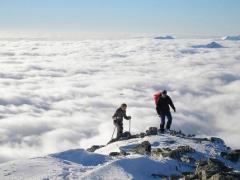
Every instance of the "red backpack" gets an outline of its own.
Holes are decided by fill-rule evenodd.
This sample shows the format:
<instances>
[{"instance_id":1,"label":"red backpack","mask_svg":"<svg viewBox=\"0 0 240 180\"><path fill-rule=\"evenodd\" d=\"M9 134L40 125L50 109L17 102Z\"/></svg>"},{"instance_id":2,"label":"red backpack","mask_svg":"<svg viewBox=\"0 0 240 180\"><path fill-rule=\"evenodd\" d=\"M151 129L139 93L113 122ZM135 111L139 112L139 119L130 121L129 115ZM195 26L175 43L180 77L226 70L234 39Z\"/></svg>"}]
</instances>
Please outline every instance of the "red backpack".
<instances>
[{"instance_id":1,"label":"red backpack","mask_svg":"<svg viewBox=\"0 0 240 180\"><path fill-rule=\"evenodd\" d=\"M153 97L156 107L157 105L157 103L159 99L162 95L162 93L160 92L158 92L154 94Z\"/></svg>"}]
</instances>

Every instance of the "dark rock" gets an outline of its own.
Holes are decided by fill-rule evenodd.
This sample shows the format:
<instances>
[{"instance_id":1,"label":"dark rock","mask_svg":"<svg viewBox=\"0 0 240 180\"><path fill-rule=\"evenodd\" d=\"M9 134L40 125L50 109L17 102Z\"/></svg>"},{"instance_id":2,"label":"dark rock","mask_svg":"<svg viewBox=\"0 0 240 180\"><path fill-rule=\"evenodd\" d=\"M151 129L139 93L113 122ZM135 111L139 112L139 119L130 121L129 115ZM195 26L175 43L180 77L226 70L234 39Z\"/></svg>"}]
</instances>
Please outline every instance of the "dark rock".
<instances>
[{"instance_id":1,"label":"dark rock","mask_svg":"<svg viewBox=\"0 0 240 180\"><path fill-rule=\"evenodd\" d=\"M113 142L126 140L136 138L138 138L138 135L131 135L130 132L127 131L123 133L121 137L117 139L118 138L114 138L110 140L107 144L113 143Z\"/></svg>"},{"instance_id":2,"label":"dark rock","mask_svg":"<svg viewBox=\"0 0 240 180\"><path fill-rule=\"evenodd\" d=\"M208 179L210 180L225 180L225 176L219 173L218 173L216 174L215 174Z\"/></svg>"},{"instance_id":3,"label":"dark rock","mask_svg":"<svg viewBox=\"0 0 240 180\"><path fill-rule=\"evenodd\" d=\"M127 131L123 133L120 139L121 140L126 140L131 138L131 136L130 132Z\"/></svg>"},{"instance_id":4,"label":"dark rock","mask_svg":"<svg viewBox=\"0 0 240 180\"><path fill-rule=\"evenodd\" d=\"M123 155L119 152L112 152L108 154L110 155L108 156L113 156L114 157Z\"/></svg>"},{"instance_id":5,"label":"dark rock","mask_svg":"<svg viewBox=\"0 0 240 180\"><path fill-rule=\"evenodd\" d=\"M109 156L117 157L118 156L125 156L130 155L130 154L122 150L119 152L113 152L109 153Z\"/></svg>"},{"instance_id":6,"label":"dark rock","mask_svg":"<svg viewBox=\"0 0 240 180\"><path fill-rule=\"evenodd\" d=\"M224 144L224 141L220 138L215 137L211 137L210 140L211 142L220 144Z\"/></svg>"},{"instance_id":7,"label":"dark rock","mask_svg":"<svg viewBox=\"0 0 240 180\"><path fill-rule=\"evenodd\" d=\"M140 137L143 138L147 135L144 133L140 133Z\"/></svg>"},{"instance_id":8,"label":"dark rock","mask_svg":"<svg viewBox=\"0 0 240 180\"><path fill-rule=\"evenodd\" d=\"M93 145L92 147L87 149L88 152L94 152L98 149L104 147L104 145Z\"/></svg>"},{"instance_id":9,"label":"dark rock","mask_svg":"<svg viewBox=\"0 0 240 180\"><path fill-rule=\"evenodd\" d=\"M232 170L233 169L226 166L225 165L223 162L217 159L210 158L208 161L208 166L214 169L220 170L222 172L228 172Z\"/></svg>"},{"instance_id":10,"label":"dark rock","mask_svg":"<svg viewBox=\"0 0 240 180\"><path fill-rule=\"evenodd\" d=\"M183 172L182 175L184 176L193 175L195 173L191 172Z\"/></svg>"},{"instance_id":11,"label":"dark rock","mask_svg":"<svg viewBox=\"0 0 240 180\"><path fill-rule=\"evenodd\" d=\"M169 153L169 157L173 158L174 159L178 159L180 160L183 155L187 153L191 153L195 152L195 150L189 146L179 146L178 148L173 150Z\"/></svg>"},{"instance_id":12,"label":"dark rock","mask_svg":"<svg viewBox=\"0 0 240 180\"><path fill-rule=\"evenodd\" d=\"M235 180L236 179L240 180L238 179L240 179L240 172L239 171L237 172L232 171L230 172L225 172L221 173L226 176L225 177L230 179L231 178Z\"/></svg>"},{"instance_id":13,"label":"dark rock","mask_svg":"<svg viewBox=\"0 0 240 180\"><path fill-rule=\"evenodd\" d=\"M224 172L229 172L233 169L227 167L223 162L217 159L210 158L206 163L206 161L202 161L198 162L197 167L195 173L197 175L201 178L199 179L208 179L212 176L219 173Z\"/></svg>"},{"instance_id":14,"label":"dark rock","mask_svg":"<svg viewBox=\"0 0 240 180\"><path fill-rule=\"evenodd\" d=\"M151 154L151 143L150 145L149 141L143 141L142 143L138 145L134 148L133 147L133 152L140 154Z\"/></svg>"},{"instance_id":15,"label":"dark rock","mask_svg":"<svg viewBox=\"0 0 240 180\"><path fill-rule=\"evenodd\" d=\"M122 154L120 155L126 156L131 154L124 151L122 149L120 153Z\"/></svg>"},{"instance_id":16,"label":"dark rock","mask_svg":"<svg viewBox=\"0 0 240 180\"><path fill-rule=\"evenodd\" d=\"M160 149L162 148L157 148L153 149L151 154L153 155L151 156L161 157L159 156L165 157L169 157L173 159L181 160L183 162L190 163L194 164L195 163L195 159L191 157L186 155L187 153L191 153L195 152L195 150L189 146L180 146L176 149L172 150L170 148L166 148Z\"/></svg>"},{"instance_id":17,"label":"dark rock","mask_svg":"<svg viewBox=\"0 0 240 180\"><path fill-rule=\"evenodd\" d=\"M197 143L202 143L204 141L211 141L207 138L193 138L193 140Z\"/></svg>"},{"instance_id":18,"label":"dark rock","mask_svg":"<svg viewBox=\"0 0 240 180\"><path fill-rule=\"evenodd\" d=\"M156 148L152 150L151 155L157 157L163 156L162 155L162 154L164 151L160 148Z\"/></svg>"},{"instance_id":19,"label":"dark rock","mask_svg":"<svg viewBox=\"0 0 240 180\"><path fill-rule=\"evenodd\" d=\"M208 164L208 161L206 160L198 160L196 163L197 166L204 166Z\"/></svg>"},{"instance_id":20,"label":"dark rock","mask_svg":"<svg viewBox=\"0 0 240 180\"><path fill-rule=\"evenodd\" d=\"M171 132L170 130L170 135L175 136L177 135L177 131L173 130Z\"/></svg>"},{"instance_id":21,"label":"dark rock","mask_svg":"<svg viewBox=\"0 0 240 180\"><path fill-rule=\"evenodd\" d=\"M157 131L158 133L157 127L150 127L149 130L146 131L146 134L149 135L157 135Z\"/></svg>"},{"instance_id":22,"label":"dark rock","mask_svg":"<svg viewBox=\"0 0 240 180\"><path fill-rule=\"evenodd\" d=\"M170 133L170 135L180 137L186 137L186 135L184 133L183 134L181 130L177 131L175 130L171 130Z\"/></svg>"},{"instance_id":23,"label":"dark rock","mask_svg":"<svg viewBox=\"0 0 240 180\"><path fill-rule=\"evenodd\" d=\"M226 152L221 152L220 155L221 157L226 158L226 156L229 154Z\"/></svg>"},{"instance_id":24,"label":"dark rock","mask_svg":"<svg viewBox=\"0 0 240 180\"><path fill-rule=\"evenodd\" d=\"M180 160L183 162L191 164L195 164L196 160L193 158L189 156L185 155L184 154L181 158L180 156Z\"/></svg>"},{"instance_id":25,"label":"dark rock","mask_svg":"<svg viewBox=\"0 0 240 180\"><path fill-rule=\"evenodd\" d=\"M190 175L185 175L183 178L183 180L199 180L199 177L197 175L193 174L188 174Z\"/></svg>"},{"instance_id":26,"label":"dark rock","mask_svg":"<svg viewBox=\"0 0 240 180\"><path fill-rule=\"evenodd\" d=\"M208 179L210 180L239 180L240 178L240 172L219 172L221 173L217 173L213 175Z\"/></svg>"},{"instance_id":27,"label":"dark rock","mask_svg":"<svg viewBox=\"0 0 240 180\"><path fill-rule=\"evenodd\" d=\"M234 150L229 153L221 157L227 158L226 159L231 161L234 162L238 162L240 159L240 150Z\"/></svg>"},{"instance_id":28,"label":"dark rock","mask_svg":"<svg viewBox=\"0 0 240 180\"><path fill-rule=\"evenodd\" d=\"M129 139L139 138L138 137L135 133L134 135L131 135L131 137Z\"/></svg>"},{"instance_id":29,"label":"dark rock","mask_svg":"<svg viewBox=\"0 0 240 180\"><path fill-rule=\"evenodd\" d=\"M164 151L173 151L171 149L167 147L168 148L163 148Z\"/></svg>"}]
</instances>

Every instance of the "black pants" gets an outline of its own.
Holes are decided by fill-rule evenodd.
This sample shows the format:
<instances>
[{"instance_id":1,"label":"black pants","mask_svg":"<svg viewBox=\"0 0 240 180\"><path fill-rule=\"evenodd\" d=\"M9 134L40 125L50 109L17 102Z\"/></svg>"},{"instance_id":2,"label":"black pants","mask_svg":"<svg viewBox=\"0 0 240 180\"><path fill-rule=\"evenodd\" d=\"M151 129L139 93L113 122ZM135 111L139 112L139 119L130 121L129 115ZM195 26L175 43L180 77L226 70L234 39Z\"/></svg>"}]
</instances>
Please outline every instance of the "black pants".
<instances>
[{"instance_id":1,"label":"black pants","mask_svg":"<svg viewBox=\"0 0 240 180\"><path fill-rule=\"evenodd\" d=\"M117 122L118 123L115 123L116 128L117 126L117 139L121 138L123 131L123 123L121 122Z\"/></svg>"},{"instance_id":2,"label":"black pants","mask_svg":"<svg viewBox=\"0 0 240 180\"><path fill-rule=\"evenodd\" d=\"M172 116L170 111L166 111L168 112L162 112L160 116L161 118L160 130L163 131L164 130L165 122L165 116L167 116L168 121L167 122L166 129L170 129L172 122Z\"/></svg>"}]
</instances>

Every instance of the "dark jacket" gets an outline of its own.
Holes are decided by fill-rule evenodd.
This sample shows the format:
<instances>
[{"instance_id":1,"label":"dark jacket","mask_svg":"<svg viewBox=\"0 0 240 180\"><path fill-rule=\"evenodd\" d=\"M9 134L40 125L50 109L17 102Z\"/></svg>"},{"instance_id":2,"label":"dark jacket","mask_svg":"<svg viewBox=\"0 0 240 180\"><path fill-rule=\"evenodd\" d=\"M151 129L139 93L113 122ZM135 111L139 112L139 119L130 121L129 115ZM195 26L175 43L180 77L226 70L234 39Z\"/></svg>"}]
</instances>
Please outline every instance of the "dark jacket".
<instances>
[{"instance_id":1,"label":"dark jacket","mask_svg":"<svg viewBox=\"0 0 240 180\"><path fill-rule=\"evenodd\" d=\"M114 121L114 123L122 123L123 119L124 118L128 120L131 119L126 115L126 111L125 111L120 108L122 107L118 108L112 117Z\"/></svg>"},{"instance_id":2,"label":"dark jacket","mask_svg":"<svg viewBox=\"0 0 240 180\"><path fill-rule=\"evenodd\" d=\"M158 115L159 114L165 113L169 111L170 111L169 105L171 106L174 111L175 111L175 107L171 99L167 94L165 98L161 96L158 101L157 103L157 107L156 107Z\"/></svg>"}]
</instances>

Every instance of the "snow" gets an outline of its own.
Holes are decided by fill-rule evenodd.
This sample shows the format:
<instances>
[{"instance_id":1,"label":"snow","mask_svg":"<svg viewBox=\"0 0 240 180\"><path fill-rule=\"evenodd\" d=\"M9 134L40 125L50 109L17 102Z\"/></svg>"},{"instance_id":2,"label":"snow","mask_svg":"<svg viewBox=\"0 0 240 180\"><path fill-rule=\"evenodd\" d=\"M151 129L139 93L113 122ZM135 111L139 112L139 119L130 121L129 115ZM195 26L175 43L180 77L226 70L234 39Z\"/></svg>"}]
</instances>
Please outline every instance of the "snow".
<instances>
[{"instance_id":1,"label":"snow","mask_svg":"<svg viewBox=\"0 0 240 180\"><path fill-rule=\"evenodd\" d=\"M131 132L136 133L144 131L151 126L159 127L160 120L156 113L152 95L157 91L167 89L175 104L177 112L173 114L173 129L180 129L189 134L194 134L206 136L215 136L223 138L230 147L240 148L239 118L240 98L239 94L240 84L240 46L238 42L211 39L192 39L156 40L152 38L146 38L103 40L78 40L54 41L21 39L23 40L0 40L0 47L0 132L0 163L6 162L11 160L42 156L71 149L87 148L95 144L106 144L110 139L113 132L112 115L122 102L128 103L127 114L132 116L131 127ZM205 45L215 41L227 48L192 48L193 45L201 44ZM128 129L128 122L124 120L124 130Z\"/></svg>"},{"instance_id":2,"label":"snow","mask_svg":"<svg viewBox=\"0 0 240 180\"><path fill-rule=\"evenodd\" d=\"M122 179L156 179L153 177L151 177L151 174L159 174L166 175L166 176L170 174L174 175L178 175L181 174L177 171L176 166L176 162L173 160L168 160L160 161L152 159L148 157L135 157L137 158L122 159L115 161L89 173L88 173L82 178L85 179L109 179L113 178Z\"/></svg>"},{"instance_id":3,"label":"snow","mask_svg":"<svg viewBox=\"0 0 240 180\"><path fill-rule=\"evenodd\" d=\"M194 168L191 164L187 164L180 161L169 158L151 156L145 155L133 154L130 150L135 146L146 140L148 140L151 144L153 149L167 147L174 149L179 146L189 145L197 151L191 155L196 159L202 159L212 157L220 159L219 152L226 152L227 148L223 142L216 142L204 141L201 143L196 143L197 138L188 138L172 136L168 134L162 134L164 135L148 136L143 139L139 138L116 142L109 144L93 153L87 152L82 149L74 149L42 157L38 157L29 159L19 160L12 161L0 164L0 180L17 179L61 179L122 179L156 179L152 174L169 176L172 175L179 175L183 172L193 172ZM119 151L124 150L130 152L130 156L112 157L106 156L111 152ZM223 159L221 160L237 170L240 170L240 163L235 164Z\"/></svg>"},{"instance_id":4,"label":"snow","mask_svg":"<svg viewBox=\"0 0 240 180\"><path fill-rule=\"evenodd\" d=\"M224 40L237 41L239 41L240 39L240 35L235 35L237 36L228 36L221 38Z\"/></svg>"},{"instance_id":5,"label":"snow","mask_svg":"<svg viewBox=\"0 0 240 180\"><path fill-rule=\"evenodd\" d=\"M51 157L43 157L39 158L35 158L10 162L1 164L0 167L0 179L3 180L18 180L22 179L27 180L37 179L41 180L56 179L58 180L67 179L70 177L76 179L80 176L82 175L82 173L88 170L88 167L85 167L79 164L71 163L73 162L64 161L60 159L56 159Z\"/></svg>"},{"instance_id":6,"label":"snow","mask_svg":"<svg viewBox=\"0 0 240 180\"><path fill-rule=\"evenodd\" d=\"M147 136L141 139L132 139L127 141L127 145L125 141L121 141L110 144L95 151L97 153L107 155L111 152L119 152L122 150L126 152L130 150L138 144L144 141L149 141L151 144L153 149L156 148L166 148L175 149L179 146L183 145L187 145L193 148L198 150L198 152L206 155L209 157L214 157L218 155L223 151L227 151L227 147L223 146L222 144L218 144L218 143L214 144L208 141L204 141L201 143L196 143L198 138L184 138L173 136L171 136L163 134L164 135L156 136Z\"/></svg>"},{"instance_id":7,"label":"snow","mask_svg":"<svg viewBox=\"0 0 240 180\"><path fill-rule=\"evenodd\" d=\"M54 154L50 155L50 156L73 162L84 165L85 166L96 166L96 165L105 163L108 159L108 157L100 154L86 152L84 149L73 149L75 150L70 150Z\"/></svg>"}]
</instances>

